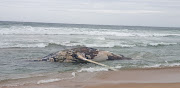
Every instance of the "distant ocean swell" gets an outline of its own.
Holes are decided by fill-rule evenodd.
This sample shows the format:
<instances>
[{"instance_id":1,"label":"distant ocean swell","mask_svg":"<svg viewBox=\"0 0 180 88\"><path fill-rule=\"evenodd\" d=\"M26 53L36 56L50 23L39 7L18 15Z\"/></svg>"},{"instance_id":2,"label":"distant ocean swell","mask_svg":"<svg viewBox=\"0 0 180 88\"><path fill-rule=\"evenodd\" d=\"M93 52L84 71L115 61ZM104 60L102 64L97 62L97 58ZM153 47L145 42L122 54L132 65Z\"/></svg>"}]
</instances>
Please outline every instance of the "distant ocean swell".
<instances>
[{"instance_id":1,"label":"distant ocean swell","mask_svg":"<svg viewBox=\"0 0 180 88\"><path fill-rule=\"evenodd\" d=\"M88 35L105 36L114 36L131 37L167 37L180 36L180 34L175 32L165 32L163 33L159 32L147 31L137 30L121 29L101 29L85 28L77 28L61 27L40 27L24 26L11 26L13 27L4 28L0 28L0 34L3 35Z\"/></svg>"}]
</instances>

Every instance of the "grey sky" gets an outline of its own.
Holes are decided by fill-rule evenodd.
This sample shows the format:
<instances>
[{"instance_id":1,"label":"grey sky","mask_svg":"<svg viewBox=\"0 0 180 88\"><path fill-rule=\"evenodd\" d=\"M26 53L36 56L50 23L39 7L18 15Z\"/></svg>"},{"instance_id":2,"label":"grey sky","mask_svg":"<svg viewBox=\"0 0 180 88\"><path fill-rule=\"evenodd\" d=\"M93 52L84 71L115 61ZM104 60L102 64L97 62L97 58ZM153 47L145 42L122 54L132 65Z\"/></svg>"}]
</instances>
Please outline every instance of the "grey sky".
<instances>
[{"instance_id":1,"label":"grey sky","mask_svg":"<svg viewBox=\"0 0 180 88\"><path fill-rule=\"evenodd\" d=\"M119 25L152 26L169 26L180 27L180 0L0 0L0 20L3 21L20 21L41 22L66 23L88 24L100 24Z\"/></svg>"}]
</instances>

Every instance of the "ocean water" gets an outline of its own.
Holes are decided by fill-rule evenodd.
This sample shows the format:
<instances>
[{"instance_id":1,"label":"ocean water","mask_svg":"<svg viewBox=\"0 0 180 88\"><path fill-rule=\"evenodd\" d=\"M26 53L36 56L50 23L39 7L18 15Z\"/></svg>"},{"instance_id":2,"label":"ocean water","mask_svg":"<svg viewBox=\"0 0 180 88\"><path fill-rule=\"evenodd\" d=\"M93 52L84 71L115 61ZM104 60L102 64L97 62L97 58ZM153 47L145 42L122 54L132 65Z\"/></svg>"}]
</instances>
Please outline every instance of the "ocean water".
<instances>
[{"instance_id":1,"label":"ocean water","mask_svg":"<svg viewBox=\"0 0 180 88\"><path fill-rule=\"evenodd\" d=\"M121 54L127 57L133 58L133 60L126 60L106 61L101 63L111 66L118 69L139 68L167 67L178 66L180 65L180 28L166 27L152 27L130 26L123 26L101 25L94 25L72 24L67 24L45 23L9 22L0 22L0 81L15 79L25 78L37 76L41 76L46 73L48 74L55 73L61 73L70 71L81 72L108 71L107 69L90 63L86 64L61 63L49 62L34 62L29 60L31 60L43 57L51 53L65 49L69 49L81 46L93 47L102 50L106 50L112 52L116 54ZM60 79L58 79L52 79L56 81ZM42 82L47 82L45 81L39 81Z\"/></svg>"}]
</instances>

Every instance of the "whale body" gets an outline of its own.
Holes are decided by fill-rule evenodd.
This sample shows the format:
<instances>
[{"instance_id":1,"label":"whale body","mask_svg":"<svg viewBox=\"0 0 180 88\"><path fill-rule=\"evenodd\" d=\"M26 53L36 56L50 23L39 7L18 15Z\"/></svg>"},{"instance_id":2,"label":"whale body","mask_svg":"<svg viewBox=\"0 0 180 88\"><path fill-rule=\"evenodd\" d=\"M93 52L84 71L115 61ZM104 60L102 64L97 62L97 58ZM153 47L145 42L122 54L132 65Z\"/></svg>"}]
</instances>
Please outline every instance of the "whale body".
<instances>
[{"instance_id":1,"label":"whale body","mask_svg":"<svg viewBox=\"0 0 180 88\"><path fill-rule=\"evenodd\" d=\"M116 55L108 51L99 50L94 48L86 47L81 47L77 48L69 49L64 50L49 54L49 55L42 58L41 61L45 61L58 62L69 62L67 63L76 62L85 63L87 62L78 58L77 53L79 53L84 57L87 59L95 61L99 61L114 60L130 60L131 58L124 57L123 55Z\"/></svg>"}]
</instances>

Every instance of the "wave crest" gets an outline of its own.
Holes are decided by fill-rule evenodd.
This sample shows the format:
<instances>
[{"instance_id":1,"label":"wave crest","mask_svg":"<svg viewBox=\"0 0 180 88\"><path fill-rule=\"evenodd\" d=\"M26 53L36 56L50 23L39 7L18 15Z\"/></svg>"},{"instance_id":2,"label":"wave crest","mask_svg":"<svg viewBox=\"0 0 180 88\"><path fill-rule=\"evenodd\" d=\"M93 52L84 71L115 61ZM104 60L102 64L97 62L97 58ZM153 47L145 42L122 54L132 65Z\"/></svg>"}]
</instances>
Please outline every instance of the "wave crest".
<instances>
[{"instance_id":1,"label":"wave crest","mask_svg":"<svg viewBox=\"0 0 180 88\"><path fill-rule=\"evenodd\" d=\"M175 45L179 43L169 43L161 42L159 43L149 43L148 46L157 46L155 47L160 46L164 46Z\"/></svg>"},{"instance_id":2,"label":"wave crest","mask_svg":"<svg viewBox=\"0 0 180 88\"><path fill-rule=\"evenodd\" d=\"M4 43L0 43L0 48L32 48L41 47L39 48L46 47L51 47L55 46L64 47L74 47L79 46L94 47L109 48L126 48L141 47L148 47L148 46L152 47L167 46L177 45L179 43L168 43L164 42L154 43L139 43L141 44L137 43L138 44L134 43L136 44L128 43L122 43L118 42L120 43L109 42L105 43L97 42L90 44L87 42L80 42L69 41L65 42L59 42L43 43L38 43L26 44L28 43L21 44L23 43L18 44L16 43L12 44Z\"/></svg>"},{"instance_id":3,"label":"wave crest","mask_svg":"<svg viewBox=\"0 0 180 88\"><path fill-rule=\"evenodd\" d=\"M25 26L12 26L8 28L1 28L0 30L0 34L9 35L9 34L18 35L30 35L34 34L39 35L88 35L105 36L113 36L130 37L165 37L180 36L180 34L175 32L169 33L164 32L164 33L156 31L157 32L151 32L144 30L137 30L121 29L102 29L86 28L81 28L65 27L41 27Z\"/></svg>"}]
</instances>

